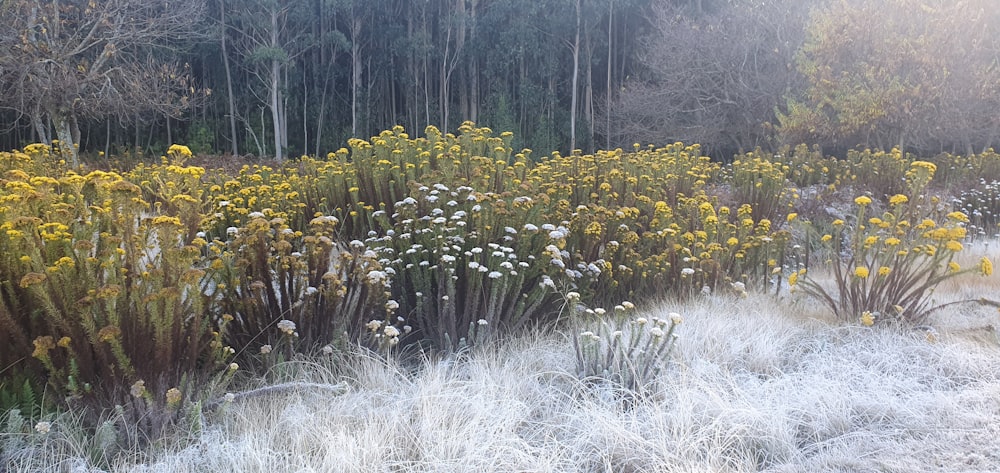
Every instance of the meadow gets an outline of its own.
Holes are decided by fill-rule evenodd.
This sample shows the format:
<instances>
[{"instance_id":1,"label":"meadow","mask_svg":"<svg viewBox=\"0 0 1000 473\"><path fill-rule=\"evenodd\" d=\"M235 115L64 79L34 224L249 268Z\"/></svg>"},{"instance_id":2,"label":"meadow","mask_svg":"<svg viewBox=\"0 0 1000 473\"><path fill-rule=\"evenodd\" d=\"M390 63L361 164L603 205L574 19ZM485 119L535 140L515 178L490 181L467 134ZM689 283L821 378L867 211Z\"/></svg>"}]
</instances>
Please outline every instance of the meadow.
<instances>
[{"instance_id":1,"label":"meadow","mask_svg":"<svg viewBox=\"0 0 1000 473\"><path fill-rule=\"evenodd\" d=\"M510 149L511 136L467 123L453 136L429 127L416 139L398 127L321 157L303 157L279 167L251 163L235 171L193 166L190 149L175 144L159 162L110 171L69 167L60 149L36 145L0 155L0 324L10 341L0 348L0 406L5 412L0 442L5 471L287 471L914 471L995 471L1000 459L990 447L999 413L994 267L1000 155L914 157L896 150L856 150L838 160L804 146L773 153L755 151L723 165L686 144L537 157Z\"/></svg>"}]
</instances>

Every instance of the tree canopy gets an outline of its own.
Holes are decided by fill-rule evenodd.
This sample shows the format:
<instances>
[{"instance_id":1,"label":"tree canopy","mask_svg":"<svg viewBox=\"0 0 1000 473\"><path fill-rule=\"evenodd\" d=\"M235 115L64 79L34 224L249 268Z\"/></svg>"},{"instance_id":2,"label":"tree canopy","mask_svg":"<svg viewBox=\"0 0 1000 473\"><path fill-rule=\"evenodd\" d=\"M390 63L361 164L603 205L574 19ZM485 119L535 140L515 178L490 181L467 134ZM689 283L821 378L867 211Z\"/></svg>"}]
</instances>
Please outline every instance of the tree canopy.
<instances>
[{"instance_id":1,"label":"tree canopy","mask_svg":"<svg viewBox=\"0 0 1000 473\"><path fill-rule=\"evenodd\" d=\"M173 142L186 142L199 152L224 152L283 158L303 154L326 154L352 137L365 137L398 124L417 134L430 124L452 132L465 120L516 133L516 146L563 150L626 147L634 143L698 142L719 158L748 149L806 142L837 150L858 146L901 146L917 150L978 150L994 145L1000 128L996 113L1000 94L998 62L1000 15L989 0L809 0L238 0L7 0L0 4L0 123L0 146L7 148L58 138L70 152L159 153Z\"/></svg>"}]
</instances>

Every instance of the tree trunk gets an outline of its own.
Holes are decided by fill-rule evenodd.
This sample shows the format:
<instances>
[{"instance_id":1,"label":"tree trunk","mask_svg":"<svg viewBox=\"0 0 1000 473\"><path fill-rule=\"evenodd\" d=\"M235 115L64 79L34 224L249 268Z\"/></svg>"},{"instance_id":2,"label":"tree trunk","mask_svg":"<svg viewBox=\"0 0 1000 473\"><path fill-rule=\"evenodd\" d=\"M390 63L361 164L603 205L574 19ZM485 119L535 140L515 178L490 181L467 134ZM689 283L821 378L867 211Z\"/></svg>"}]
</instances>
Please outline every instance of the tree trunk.
<instances>
[{"instance_id":1,"label":"tree trunk","mask_svg":"<svg viewBox=\"0 0 1000 473\"><path fill-rule=\"evenodd\" d=\"M283 153L281 139L281 121L280 106L281 102L280 97L280 63L276 60L271 60L270 83L270 104L274 137L275 153L275 159L279 161L283 160Z\"/></svg>"},{"instance_id":2,"label":"tree trunk","mask_svg":"<svg viewBox=\"0 0 1000 473\"><path fill-rule=\"evenodd\" d=\"M610 142L611 132L611 109L612 91L613 49L613 14L614 0L609 0L608 21L608 46L606 95L605 118L606 118L605 139L605 148L610 150L611 146Z\"/></svg>"},{"instance_id":3,"label":"tree trunk","mask_svg":"<svg viewBox=\"0 0 1000 473\"><path fill-rule=\"evenodd\" d=\"M238 144L234 93L233 91L231 71L228 57L227 46L227 38L225 10L224 0L219 0L221 31L221 51L224 67L228 97L228 102L227 102L230 127L232 152L234 156L239 155Z\"/></svg>"},{"instance_id":4,"label":"tree trunk","mask_svg":"<svg viewBox=\"0 0 1000 473\"><path fill-rule=\"evenodd\" d=\"M281 65L279 59L272 59L270 62L270 74L269 93L275 148L274 153L275 159L279 162L283 160L284 154L282 139L282 133L283 125L281 113L282 100L280 87L281 71ZM277 10L271 10L271 46L277 48L279 44L278 14Z\"/></svg>"},{"instance_id":5,"label":"tree trunk","mask_svg":"<svg viewBox=\"0 0 1000 473\"><path fill-rule=\"evenodd\" d=\"M586 57L585 66L584 116L587 123L587 140L585 145L590 151L594 141L593 92L593 57L592 38L590 32L589 26L584 28L585 34Z\"/></svg>"},{"instance_id":6,"label":"tree trunk","mask_svg":"<svg viewBox=\"0 0 1000 473\"><path fill-rule=\"evenodd\" d=\"M40 108L36 106L34 112L31 117L31 121L36 133L37 133L38 141L51 146L51 137L49 127L45 125L45 120L43 120L44 115Z\"/></svg>"},{"instance_id":7,"label":"tree trunk","mask_svg":"<svg viewBox=\"0 0 1000 473\"><path fill-rule=\"evenodd\" d=\"M576 150L576 121L578 96L579 63L580 47L581 25L582 16L581 7L582 0L577 0L575 7L576 15L576 30L574 42L572 46L573 60L572 86L571 97L570 140L570 151Z\"/></svg>"},{"instance_id":8,"label":"tree trunk","mask_svg":"<svg viewBox=\"0 0 1000 473\"><path fill-rule=\"evenodd\" d=\"M54 121L55 128L59 143L59 147L63 158L71 162L74 167L79 165L78 154L75 144L72 126L73 117L67 113L56 112L54 113L50 112L50 115Z\"/></svg>"},{"instance_id":9,"label":"tree trunk","mask_svg":"<svg viewBox=\"0 0 1000 473\"><path fill-rule=\"evenodd\" d=\"M361 78L360 47L359 40L361 25L359 18L354 18L351 31L352 33L351 41L352 53L351 108L351 121L352 137L358 137L358 112L357 107L359 83Z\"/></svg>"}]
</instances>

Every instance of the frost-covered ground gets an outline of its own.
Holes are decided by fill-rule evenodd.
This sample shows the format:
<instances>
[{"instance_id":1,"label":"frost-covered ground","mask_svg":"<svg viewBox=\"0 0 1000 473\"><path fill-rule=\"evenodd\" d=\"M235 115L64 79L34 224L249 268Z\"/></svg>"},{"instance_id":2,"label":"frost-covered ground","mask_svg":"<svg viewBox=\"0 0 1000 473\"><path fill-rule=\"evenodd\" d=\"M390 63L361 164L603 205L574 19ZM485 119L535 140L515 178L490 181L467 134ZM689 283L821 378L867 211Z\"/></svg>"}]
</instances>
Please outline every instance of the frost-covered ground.
<instances>
[{"instance_id":1,"label":"frost-covered ground","mask_svg":"<svg viewBox=\"0 0 1000 473\"><path fill-rule=\"evenodd\" d=\"M983 306L952 306L931 318L931 331L871 329L832 320L816 303L753 294L746 299L708 297L682 306L665 303L650 316L676 311L685 317L671 367L660 377L649 395L626 404L610 390L590 388L573 377L575 361L571 344L560 335L525 337L449 360L436 359L405 367L371 357L321 358L297 364L290 379L342 388L338 390L308 388L232 402L210 417L203 433L179 438L166 447L121 463L114 471L145 472L660 472L768 471L773 472L829 472L1000 471L1000 342L993 327L1000 325L997 309ZM60 427L58 418L50 431L0 471L90 471L81 456L94 447L93 439ZM941 298L999 296L996 283L970 276L938 290Z\"/></svg>"}]
</instances>

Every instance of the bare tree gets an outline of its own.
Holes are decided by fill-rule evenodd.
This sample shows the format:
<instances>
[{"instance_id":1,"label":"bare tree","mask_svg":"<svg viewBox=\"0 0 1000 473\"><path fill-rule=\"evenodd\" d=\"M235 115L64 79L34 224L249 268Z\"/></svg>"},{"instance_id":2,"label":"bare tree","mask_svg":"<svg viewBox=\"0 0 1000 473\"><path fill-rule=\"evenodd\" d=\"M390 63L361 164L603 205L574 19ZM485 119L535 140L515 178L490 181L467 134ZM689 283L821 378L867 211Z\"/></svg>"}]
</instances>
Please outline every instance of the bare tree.
<instances>
[{"instance_id":1,"label":"bare tree","mask_svg":"<svg viewBox=\"0 0 1000 473\"><path fill-rule=\"evenodd\" d=\"M748 150L765 143L769 136L766 123L774 121L774 109L797 78L793 65L794 55L802 41L808 6L799 0L766 0L762 2L741 1L700 16L689 7L664 4L653 21L654 32L646 39L641 59L646 72L624 84L616 99L601 112L605 114L604 126L612 144L626 145L636 142L662 143L680 141L702 144L714 152Z\"/></svg>"},{"instance_id":2,"label":"bare tree","mask_svg":"<svg viewBox=\"0 0 1000 473\"><path fill-rule=\"evenodd\" d=\"M0 6L5 27L0 30L0 99L3 105L28 115L40 140L51 143L50 122L64 152L76 163L80 134L78 124L81 118L116 116L127 119L137 113L151 111L177 117L188 107L195 93L184 67L161 59L171 46L184 42L194 35L195 25L203 15L203 0L10 0Z\"/></svg>"}]
</instances>

